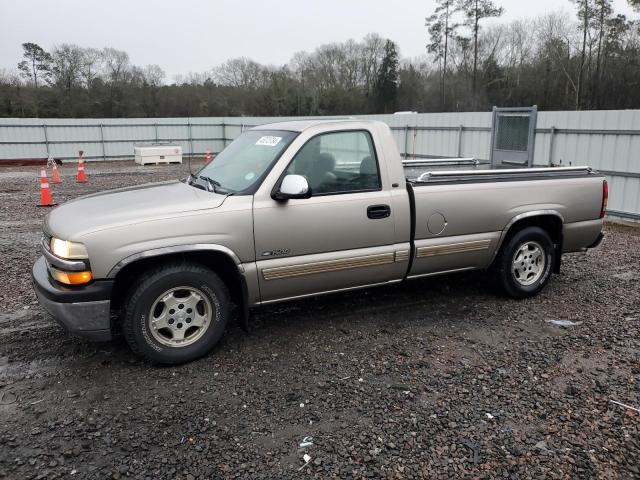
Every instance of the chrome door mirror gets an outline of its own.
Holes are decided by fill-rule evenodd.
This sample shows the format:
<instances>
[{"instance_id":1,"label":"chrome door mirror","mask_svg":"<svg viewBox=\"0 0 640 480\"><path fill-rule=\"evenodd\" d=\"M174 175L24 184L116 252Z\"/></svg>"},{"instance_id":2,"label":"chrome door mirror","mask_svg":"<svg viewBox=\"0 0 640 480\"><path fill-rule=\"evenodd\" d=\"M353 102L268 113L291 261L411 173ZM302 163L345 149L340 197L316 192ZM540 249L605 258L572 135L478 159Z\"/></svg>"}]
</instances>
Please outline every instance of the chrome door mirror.
<instances>
[{"instance_id":1,"label":"chrome door mirror","mask_svg":"<svg viewBox=\"0 0 640 480\"><path fill-rule=\"evenodd\" d=\"M312 193L307 179L303 175L289 174L284 177L278 190L273 196L274 200L285 201L291 199L299 199L310 198Z\"/></svg>"}]
</instances>

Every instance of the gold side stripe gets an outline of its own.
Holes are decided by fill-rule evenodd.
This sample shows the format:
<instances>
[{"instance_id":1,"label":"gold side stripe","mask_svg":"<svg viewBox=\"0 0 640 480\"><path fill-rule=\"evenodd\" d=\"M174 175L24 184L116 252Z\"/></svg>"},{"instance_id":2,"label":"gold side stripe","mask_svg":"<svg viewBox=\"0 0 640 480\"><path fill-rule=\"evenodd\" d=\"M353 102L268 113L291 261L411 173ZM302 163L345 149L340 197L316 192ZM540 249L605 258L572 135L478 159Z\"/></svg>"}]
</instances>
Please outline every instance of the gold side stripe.
<instances>
[{"instance_id":1,"label":"gold side stripe","mask_svg":"<svg viewBox=\"0 0 640 480\"><path fill-rule=\"evenodd\" d=\"M262 270L262 275L265 280L271 280L323 273L373 266L388 264L394 262L394 253L386 253L345 259L310 263L292 266L270 268Z\"/></svg>"},{"instance_id":2,"label":"gold side stripe","mask_svg":"<svg viewBox=\"0 0 640 480\"><path fill-rule=\"evenodd\" d=\"M396 251L395 254L395 261L397 262L401 262L408 261L409 257L409 253L408 249L403 251Z\"/></svg>"},{"instance_id":3,"label":"gold side stripe","mask_svg":"<svg viewBox=\"0 0 640 480\"><path fill-rule=\"evenodd\" d=\"M434 256L477 251L488 249L491 241L489 240L479 240L477 241L465 242L453 244L419 247L417 250L416 257L421 258Z\"/></svg>"}]
</instances>

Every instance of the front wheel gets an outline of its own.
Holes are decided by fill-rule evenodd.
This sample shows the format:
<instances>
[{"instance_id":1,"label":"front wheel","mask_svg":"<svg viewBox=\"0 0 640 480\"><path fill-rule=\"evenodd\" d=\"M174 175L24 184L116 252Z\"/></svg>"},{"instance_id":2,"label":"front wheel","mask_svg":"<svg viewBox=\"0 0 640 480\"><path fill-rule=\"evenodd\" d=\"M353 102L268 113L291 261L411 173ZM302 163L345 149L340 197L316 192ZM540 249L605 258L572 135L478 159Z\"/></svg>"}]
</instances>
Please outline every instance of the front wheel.
<instances>
[{"instance_id":1,"label":"front wheel","mask_svg":"<svg viewBox=\"0 0 640 480\"><path fill-rule=\"evenodd\" d=\"M527 227L516 233L503 248L498 259L498 270L503 289L510 296L514 298L526 298L534 296L541 291L550 279L555 257L555 249L552 241L546 231L538 227Z\"/></svg>"},{"instance_id":2,"label":"front wheel","mask_svg":"<svg viewBox=\"0 0 640 480\"><path fill-rule=\"evenodd\" d=\"M230 297L225 284L214 272L197 264L185 263L174 263L146 272L139 280L124 304L123 333L128 344L135 353L159 364L177 364L191 361L208 353L222 336L228 319L230 308Z\"/></svg>"}]
</instances>

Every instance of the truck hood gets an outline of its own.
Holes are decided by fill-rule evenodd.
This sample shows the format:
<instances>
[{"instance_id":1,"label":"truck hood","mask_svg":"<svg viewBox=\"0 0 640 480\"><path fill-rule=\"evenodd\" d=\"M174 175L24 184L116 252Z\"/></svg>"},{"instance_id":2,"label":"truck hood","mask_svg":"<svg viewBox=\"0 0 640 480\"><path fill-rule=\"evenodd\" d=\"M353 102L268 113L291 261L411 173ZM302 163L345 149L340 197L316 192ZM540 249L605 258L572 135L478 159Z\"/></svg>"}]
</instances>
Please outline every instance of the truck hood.
<instances>
[{"instance_id":1,"label":"truck hood","mask_svg":"<svg viewBox=\"0 0 640 480\"><path fill-rule=\"evenodd\" d=\"M168 182L149 184L106 191L77 198L56 208L47 215L44 222L45 231L59 238L67 240L77 240L86 234L129 224L168 218L188 212L218 208L224 201L227 196L204 191L176 180Z\"/></svg>"}]
</instances>

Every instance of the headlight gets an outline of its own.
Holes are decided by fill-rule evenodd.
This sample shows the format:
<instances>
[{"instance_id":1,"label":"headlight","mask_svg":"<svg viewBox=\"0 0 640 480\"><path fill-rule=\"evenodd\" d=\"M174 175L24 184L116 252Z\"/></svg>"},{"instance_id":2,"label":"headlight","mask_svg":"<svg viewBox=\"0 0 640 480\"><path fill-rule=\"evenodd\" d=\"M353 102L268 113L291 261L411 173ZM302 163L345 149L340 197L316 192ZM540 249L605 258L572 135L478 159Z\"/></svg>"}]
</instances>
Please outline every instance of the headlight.
<instances>
[{"instance_id":1,"label":"headlight","mask_svg":"<svg viewBox=\"0 0 640 480\"><path fill-rule=\"evenodd\" d=\"M50 246L53 254L64 259L88 259L88 254L86 248L83 244L59 239L55 238L51 238Z\"/></svg>"}]
</instances>

